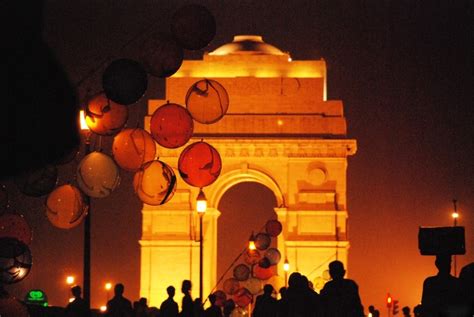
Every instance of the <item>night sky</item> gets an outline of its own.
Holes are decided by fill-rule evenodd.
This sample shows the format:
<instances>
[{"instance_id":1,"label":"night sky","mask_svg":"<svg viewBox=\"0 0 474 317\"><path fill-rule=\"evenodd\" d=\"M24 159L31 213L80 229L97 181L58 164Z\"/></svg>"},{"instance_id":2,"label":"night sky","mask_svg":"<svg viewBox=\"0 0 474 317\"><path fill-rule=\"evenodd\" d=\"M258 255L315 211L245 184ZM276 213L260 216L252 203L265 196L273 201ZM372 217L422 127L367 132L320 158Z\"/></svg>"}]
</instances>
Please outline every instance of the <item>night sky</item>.
<instances>
[{"instance_id":1,"label":"night sky","mask_svg":"<svg viewBox=\"0 0 474 317\"><path fill-rule=\"evenodd\" d=\"M400 307L418 305L424 278L436 273L433 257L420 256L417 244L418 226L451 226L452 198L458 199L459 224L466 227L467 255L458 256L458 269L474 260L474 188L473 67L472 35L474 2L470 1L248 1L195 1L208 7L216 17L217 34L208 47L202 51L186 52L187 58L199 58L203 51L210 51L231 40L235 34L259 34L267 42L291 54L293 60L325 58L328 66L328 99L342 99L348 126L348 137L358 140L358 152L349 158L348 181L349 238L351 243L348 273L359 285L364 307L374 304L382 310L387 291L400 301ZM108 57L117 58L133 53L133 43L123 49L124 44L151 26L167 31L172 13L186 1L105 0L99 1L71 1L49 0L44 3L43 36L72 82L76 83ZM141 233L141 205L132 188L132 173L123 172L121 185L110 197L93 200L92 233L93 244L92 257L92 306L100 306L107 298L102 286L107 280L125 283L125 295L135 301L139 295L139 241ZM66 231L54 228L44 216L44 199L24 197L10 181L11 207L24 215L35 232L31 248L35 261L29 277L7 290L22 297L29 288L44 288L52 305L64 305L69 296L65 276L72 273L82 279L82 226ZM163 97L162 82L151 78L150 86L144 98L131 107L130 122L135 122L146 113L147 99ZM87 90L98 92L101 88L95 75L78 88L79 97L85 95ZM249 187L239 185L224 197L222 204L235 205L240 192L249 191ZM60 166L60 184L70 182L76 165ZM273 197L266 195L266 205L271 206ZM110 150L110 140L105 139L104 150ZM258 222L263 223L269 214L264 214Z\"/></svg>"}]
</instances>

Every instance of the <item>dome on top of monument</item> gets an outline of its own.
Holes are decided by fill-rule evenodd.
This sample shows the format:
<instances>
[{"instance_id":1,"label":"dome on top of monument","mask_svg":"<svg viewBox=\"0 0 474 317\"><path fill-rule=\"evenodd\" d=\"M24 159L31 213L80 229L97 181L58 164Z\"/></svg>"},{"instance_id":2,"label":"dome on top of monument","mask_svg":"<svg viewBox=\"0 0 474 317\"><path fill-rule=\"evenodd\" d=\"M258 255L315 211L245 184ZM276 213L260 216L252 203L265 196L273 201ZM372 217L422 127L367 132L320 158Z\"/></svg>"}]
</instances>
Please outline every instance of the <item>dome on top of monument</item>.
<instances>
[{"instance_id":1,"label":"dome on top of monument","mask_svg":"<svg viewBox=\"0 0 474 317\"><path fill-rule=\"evenodd\" d=\"M231 43L224 44L208 54L211 55L219 56L228 55L284 55L286 54L276 47L272 45L268 44L263 41L262 36L254 35L236 35Z\"/></svg>"}]
</instances>

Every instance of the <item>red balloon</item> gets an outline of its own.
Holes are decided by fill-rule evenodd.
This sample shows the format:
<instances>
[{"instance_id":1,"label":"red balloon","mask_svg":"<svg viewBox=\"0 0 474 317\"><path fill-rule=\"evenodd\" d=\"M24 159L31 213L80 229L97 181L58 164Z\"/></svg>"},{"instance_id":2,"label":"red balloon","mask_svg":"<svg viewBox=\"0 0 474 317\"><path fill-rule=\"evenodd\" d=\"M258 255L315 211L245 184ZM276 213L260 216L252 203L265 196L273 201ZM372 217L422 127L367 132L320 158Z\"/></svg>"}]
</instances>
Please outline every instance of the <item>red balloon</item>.
<instances>
[{"instance_id":1,"label":"red balloon","mask_svg":"<svg viewBox=\"0 0 474 317\"><path fill-rule=\"evenodd\" d=\"M87 103L86 112L85 110L86 115L85 119L88 127L95 133L102 135L113 135L119 132L123 128L127 121L128 117L128 108L125 106L112 101L113 100L108 99L104 93L101 93L89 99L91 100Z\"/></svg>"},{"instance_id":2,"label":"red balloon","mask_svg":"<svg viewBox=\"0 0 474 317\"><path fill-rule=\"evenodd\" d=\"M266 231L271 237L275 237L279 235L282 231L282 224L277 220L268 220L265 226Z\"/></svg>"},{"instance_id":3,"label":"red balloon","mask_svg":"<svg viewBox=\"0 0 474 317\"><path fill-rule=\"evenodd\" d=\"M25 219L22 215L10 213L6 213L0 216L0 238L6 237L15 238L27 245L31 244L32 236L32 232L30 227Z\"/></svg>"},{"instance_id":4,"label":"red balloon","mask_svg":"<svg viewBox=\"0 0 474 317\"><path fill-rule=\"evenodd\" d=\"M264 268L258 265L255 265L253 268L253 276L257 278L262 280L266 280L277 274L276 270L277 266L273 265L267 268Z\"/></svg>"},{"instance_id":5,"label":"red balloon","mask_svg":"<svg viewBox=\"0 0 474 317\"><path fill-rule=\"evenodd\" d=\"M214 294L216 296L216 300L215 305L220 306L218 307L223 307L226 301L227 297L226 293L225 292L221 290L217 290Z\"/></svg>"},{"instance_id":6,"label":"red balloon","mask_svg":"<svg viewBox=\"0 0 474 317\"><path fill-rule=\"evenodd\" d=\"M233 295L233 299L235 303L235 304L241 307L245 307L249 305L252 301L253 300L253 296L249 290L245 288L241 288Z\"/></svg>"},{"instance_id":7,"label":"red balloon","mask_svg":"<svg viewBox=\"0 0 474 317\"><path fill-rule=\"evenodd\" d=\"M179 172L184 181L190 185L201 188L210 185L217 179L221 172L222 164L220 156L217 150L206 142L201 141L188 145L181 153L178 162L178 166Z\"/></svg>"},{"instance_id":8,"label":"red balloon","mask_svg":"<svg viewBox=\"0 0 474 317\"><path fill-rule=\"evenodd\" d=\"M182 146L188 142L192 135L194 126L192 117L187 109L177 104L172 103L168 103L156 109L152 116L150 123L150 129L152 137L162 146L168 148L177 148Z\"/></svg>"}]
</instances>

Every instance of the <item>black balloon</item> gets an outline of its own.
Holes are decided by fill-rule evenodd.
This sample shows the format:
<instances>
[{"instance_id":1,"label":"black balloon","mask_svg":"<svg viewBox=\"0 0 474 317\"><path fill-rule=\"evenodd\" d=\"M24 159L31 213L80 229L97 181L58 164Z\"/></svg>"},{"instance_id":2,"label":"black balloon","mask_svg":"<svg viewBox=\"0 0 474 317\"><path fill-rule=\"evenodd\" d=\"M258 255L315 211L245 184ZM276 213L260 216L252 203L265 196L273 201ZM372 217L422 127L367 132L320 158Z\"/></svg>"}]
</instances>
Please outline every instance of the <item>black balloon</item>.
<instances>
[{"instance_id":1,"label":"black balloon","mask_svg":"<svg viewBox=\"0 0 474 317\"><path fill-rule=\"evenodd\" d=\"M183 61L184 55L184 50L171 35L161 32L155 32L145 39L140 46L140 55L139 59L145 70L147 72L153 76L164 78L173 75L180 67Z\"/></svg>"},{"instance_id":2,"label":"black balloon","mask_svg":"<svg viewBox=\"0 0 474 317\"><path fill-rule=\"evenodd\" d=\"M255 237L255 245L258 250L265 250L270 246L271 242L271 237L266 233L258 233Z\"/></svg>"},{"instance_id":3,"label":"black balloon","mask_svg":"<svg viewBox=\"0 0 474 317\"><path fill-rule=\"evenodd\" d=\"M28 274L32 265L32 258L30 250L26 244L14 238L0 238L0 283L9 284L17 283L25 278Z\"/></svg>"},{"instance_id":4,"label":"black balloon","mask_svg":"<svg viewBox=\"0 0 474 317\"><path fill-rule=\"evenodd\" d=\"M33 171L29 171L22 174L16 178L16 183L19 190L24 194L29 196L38 197L48 194L54 189L57 183L58 179L58 171L56 167L51 165Z\"/></svg>"},{"instance_id":5,"label":"black balloon","mask_svg":"<svg viewBox=\"0 0 474 317\"><path fill-rule=\"evenodd\" d=\"M102 77L102 83L104 91L107 97L118 104L125 105L129 105L138 101L144 94L148 85L147 73L139 62L129 59L124 58L113 61L105 70Z\"/></svg>"},{"instance_id":6,"label":"black balloon","mask_svg":"<svg viewBox=\"0 0 474 317\"><path fill-rule=\"evenodd\" d=\"M173 16L172 21L171 28L173 35L177 41L183 48L191 50L198 50L207 46L213 39L216 33L216 24L215 19L211 12L204 6L196 4L189 4L178 9Z\"/></svg>"}]
</instances>

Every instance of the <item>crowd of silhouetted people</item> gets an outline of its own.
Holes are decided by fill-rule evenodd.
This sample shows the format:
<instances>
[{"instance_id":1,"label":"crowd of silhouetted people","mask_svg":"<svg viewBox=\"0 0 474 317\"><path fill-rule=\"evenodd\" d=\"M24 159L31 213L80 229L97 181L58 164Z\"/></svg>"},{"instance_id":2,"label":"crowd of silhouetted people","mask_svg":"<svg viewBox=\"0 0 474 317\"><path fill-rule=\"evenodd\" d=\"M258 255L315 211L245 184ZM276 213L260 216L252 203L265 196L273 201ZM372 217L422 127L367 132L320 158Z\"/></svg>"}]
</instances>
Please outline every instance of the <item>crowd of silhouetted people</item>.
<instances>
[{"instance_id":1,"label":"crowd of silhouetted people","mask_svg":"<svg viewBox=\"0 0 474 317\"><path fill-rule=\"evenodd\" d=\"M270 283L263 286L263 294L257 296L253 306L252 317L359 317L363 316L380 317L380 312L371 304L366 315L359 295L358 286L353 280L344 278L345 270L342 262L334 261L329 264L329 273L331 278L318 293L313 289L312 284L305 276L297 272L292 273L288 280L288 287L283 287L278 290L280 295L277 300L276 291ZM421 303L413 308L413 315L409 306L402 307L401 317L462 317L473 316L474 310L474 263L467 265L461 270L459 279L450 274L451 266L451 255L438 255L435 264L439 271L437 275L426 278L424 282ZM210 305L205 310L201 298L191 299L191 281L183 280L181 290L182 294L181 311L178 304L174 299L176 291L172 285L167 288L168 298L158 307L147 307L147 300L143 298L133 304L123 296L124 288L122 284L115 285L114 296L107 304L106 316L115 317L231 317L236 306L232 299L227 299L223 304L217 306L217 298L215 294L211 294L208 298ZM75 299L66 307L66 317L85 316L86 312L85 302L80 295L80 287L76 286L71 289Z\"/></svg>"}]
</instances>

